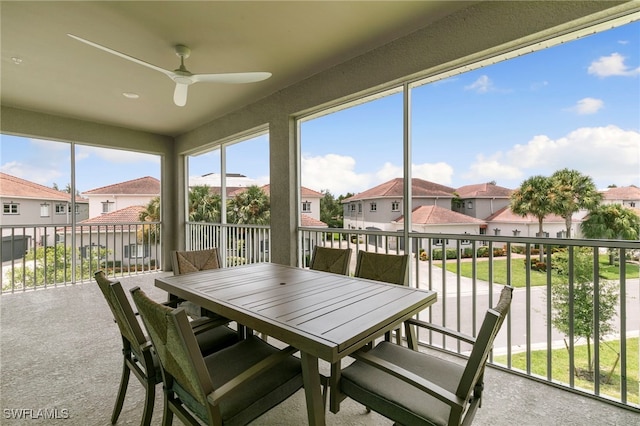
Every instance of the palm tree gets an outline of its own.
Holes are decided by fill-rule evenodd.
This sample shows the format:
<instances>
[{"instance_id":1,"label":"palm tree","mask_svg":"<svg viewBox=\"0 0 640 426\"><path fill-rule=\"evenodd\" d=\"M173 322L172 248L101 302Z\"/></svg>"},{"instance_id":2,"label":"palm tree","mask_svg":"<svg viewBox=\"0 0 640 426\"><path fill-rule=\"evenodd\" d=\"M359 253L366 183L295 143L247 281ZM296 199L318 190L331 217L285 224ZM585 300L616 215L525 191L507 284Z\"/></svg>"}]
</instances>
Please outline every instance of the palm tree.
<instances>
[{"instance_id":1,"label":"palm tree","mask_svg":"<svg viewBox=\"0 0 640 426\"><path fill-rule=\"evenodd\" d=\"M550 178L552 187L550 197L553 212L564 218L567 232L567 238L571 238L572 215L582 209L586 209L590 210L596 208L600 203L602 199L602 195L597 189L591 177L582 174L578 171L565 168L557 171Z\"/></svg>"},{"instance_id":2,"label":"palm tree","mask_svg":"<svg viewBox=\"0 0 640 426\"><path fill-rule=\"evenodd\" d=\"M544 217L552 212L552 206L549 199L549 195L551 188L551 179L540 175L536 175L529 178L522 182L519 188L512 193L510 200L510 208L514 213L523 217L530 214L538 219L539 227L539 236L543 236L543 223Z\"/></svg>"},{"instance_id":3,"label":"palm tree","mask_svg":"<svg viewBox=\"0 0 640 426\"><path fill-rule=\"evenodd\" d=\"M221 197L217 194L212 194L209 186L205 185L192 187L189 192L189 221L194 222L220 223L221 219Z\"/></svg>"},{"instance_id":4,"label":"palm tree","mask_svg":"<svg viewBox=\"0 0 640 426\"><path fill-rule=\"evenodd\" d=\"M254 224L265 225L270 223L270 200L266 193L258 186L252 185L245 190L237 194L234 198L229 200L227 210L229 223L244 224Z\"/></svg>"},{"instance_id":5,"label":"palm tree","mask_svg":"<svg viewBox=\"0 0 640 426\"><path fill-rule=\"evenodd\" d=\"M139 220L142 222L160 222L160 197L158 196L150 200L148 204L146 205L144 210L139 213ZM158 225L150 225L148 226L143 226L142 229L138 230L137 234L138 244L148 240L159 241L159 229Z\"/></svg>"}]
</instances>

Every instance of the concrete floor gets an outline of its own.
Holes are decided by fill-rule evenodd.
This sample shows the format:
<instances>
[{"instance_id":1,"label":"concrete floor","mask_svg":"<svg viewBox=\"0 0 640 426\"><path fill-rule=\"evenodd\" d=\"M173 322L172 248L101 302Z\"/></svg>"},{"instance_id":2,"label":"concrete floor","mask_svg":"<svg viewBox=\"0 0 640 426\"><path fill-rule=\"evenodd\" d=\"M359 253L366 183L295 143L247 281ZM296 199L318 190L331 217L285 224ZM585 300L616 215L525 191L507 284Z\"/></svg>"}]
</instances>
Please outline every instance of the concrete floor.
<instances>
[{"instance_id":1,"label":"concrete floor","mask_svg":"<svg viewBox=\"0 0 640 426\"><path fill-rule=\"evenodd\" d=\"M120 335L98 287L92 283L0 296L0 425L40 424L72 426L109 425L121 370ZM485 395L482 408L477 413L474 424L492 426L537 425L640 425L640 414L488 367L485 377ZM285 402L256 420L251 425L268 425L299 426L307 423L303 391L299 391ZM327 413L327 425L392 425L390 421L374 413L367 414L362 406L346 399L339 414ZM119 424L139 425L145 393L136 379L132 378ZM158 300L165 300L165 293L153 286L154 274L122 278L125 289L138 285ZM32 416L37 416L39 410L46 410L64 419L15 419L15 410ZM162 403L161 389L158 385L152 425L161 425ZM327 371L327 365L321 365L322 370Z\"/></svg>"}]
</instances>

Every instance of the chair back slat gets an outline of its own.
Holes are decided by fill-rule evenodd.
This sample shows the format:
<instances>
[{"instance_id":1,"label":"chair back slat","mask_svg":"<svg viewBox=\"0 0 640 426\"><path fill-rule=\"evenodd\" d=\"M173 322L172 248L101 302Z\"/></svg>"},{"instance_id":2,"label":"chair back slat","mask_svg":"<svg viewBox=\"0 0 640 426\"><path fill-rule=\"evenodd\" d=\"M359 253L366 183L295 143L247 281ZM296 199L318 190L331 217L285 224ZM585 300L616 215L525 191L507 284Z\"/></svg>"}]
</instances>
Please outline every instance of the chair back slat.
<instances>
[{"instance_id":1,"label":"chair back slat","mask_svg":"<svg viewBox=\"0 0 640 426\"><path fill-rule=\"evenodd\" d=\"M484 372L484 368L495 339L509 310L512 298L513 287L505 286L503 289L498 303L494 309L489 309L486 314L482 324L463 374L456 390L456 395L468 401L475 385Z\"/></svg>"},{"instance_id":2,"label":"chair back slat","mask_svg":"<svg viewBox=\"0 0 640 426\"><path fill-rule=\"evenodd\" d=\"M357 261L355 275L357 277L401 285L407 285L408 267L408 255L399 255L359 251Z\"/></svg>"},{"instance_id":3,"label":"chair back slat","mask_svg":"<svg viewBox=\"0 0 640 426\"><path fill-rule=\"evenodd\" d=\"M350 248L343 249L318 246L316 245L313 252L313 256L309 265L310 269L315 270L334 273L343 275L347 275L352 251Z\"/></svg>"}]
</instances>

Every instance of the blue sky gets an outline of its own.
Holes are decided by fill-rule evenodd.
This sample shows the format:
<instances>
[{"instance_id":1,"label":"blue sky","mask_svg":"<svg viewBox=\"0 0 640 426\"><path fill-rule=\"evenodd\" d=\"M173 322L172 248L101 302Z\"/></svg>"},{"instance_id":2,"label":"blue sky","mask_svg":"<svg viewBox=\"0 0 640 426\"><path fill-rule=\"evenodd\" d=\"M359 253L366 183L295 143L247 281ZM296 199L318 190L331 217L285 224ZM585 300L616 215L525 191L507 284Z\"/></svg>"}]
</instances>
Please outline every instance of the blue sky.
<instances>
[{"instance_id":1,"label":"blue sky","mask_svg":"<svg viewBox=\"0 0 640 426\"><path fill-rule=\"evenodd\" d=\"M640 185L640 22L628 25L415 88L412 93L412 164L414 176L453 187L490 181L514 189L526 178L537 174L548 175L566 166L591 176L598 187ZM302 184L317 191L328 189L335 195L360 191L402 175L402 99L400 94L394 94L302 123L301 130ZM61 189L70 181L68 144L43 142L1 135L0 171L51 186L55 181ZM77 145L76 157L78 189L82 191L147 175L159 177L160 169L159 157L135 153L126 153ZM264 184L269 179L268 140L266 135L228 147L226 171L244 174ZM219 153L190 158L191 175L219 172Z\"/></svg>"}]
</instances>

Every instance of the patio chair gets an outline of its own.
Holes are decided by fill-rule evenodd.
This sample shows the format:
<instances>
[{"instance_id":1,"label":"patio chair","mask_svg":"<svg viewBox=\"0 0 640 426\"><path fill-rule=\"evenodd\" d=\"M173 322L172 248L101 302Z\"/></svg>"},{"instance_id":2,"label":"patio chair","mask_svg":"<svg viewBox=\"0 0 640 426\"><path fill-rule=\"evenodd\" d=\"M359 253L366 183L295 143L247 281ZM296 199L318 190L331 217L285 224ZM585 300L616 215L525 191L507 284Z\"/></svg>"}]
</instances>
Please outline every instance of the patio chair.
<instances>
[{"instance_id":1,"label":"patio chair","mask_svg":"<svg viewBox=\"0 0 640 426\"><path fill-rule=\"evenodd\" d=\"M216 269L221 268L221 262L217 248L210 248L210 249L183 251L172 251L171 255L173 271L174 275L178 275L205 270ZM221 317L191 302L179 299L179 306L184 308L191 317L196 319L204 317L208 317L218 319ZM169 294L169 300L176 300L177 296Z\"/></svg>"},{"instance_id":2,"label":"patio chair","mask_svg":"<svg viewBox=\"0 0 640 426\"><path fill-rule=\"evenodd\" d=\"M290 346L282 350L276 348L252 335L230 347L205 357L197 349L197 342L188 322L185 310L181 308L173 310L149 299L143 291L136 287L130 291L159 357L164 383L164 399L163 426L172 425L174 413L184 424L201 425L200 420L209 425L245 425L285 400L303 386L301 361L292 355L298 350Z\"/></svg>"},{"instance_id":3,"label":"patio chair","mask_svg":"<svg viewBox=\"0 0 640 426\"><path fill-rule=\"evenodd\" d=\"M329 272L344 275L348 274L350 258L352 250L350 248L344 249L323 247L315 245L312 258L309 265L310 269L315 270Z\"/></svg>"},{"instance_id":4,"label":"patio chair","mask_svg":"<svg viewBox=\"0 0 640 426\"><path fill-rule=\"evenodd\" d=\"M408 259L408 255L399 255L361 251L358 252L355 276L357 277L401 285L407 285ZM401 344L402 337L399 327L395 329L396 344ZM392 333L388 332L385 335L385 340L390 341Z\"/></svg>"},{"instance_id":5,"label":"patio chair","mask_svg":"<svg viewBox=\"0 0 640 426\"><path fill-rule=\"evenodd\" d=\"M146 398L141 424L145 426L150 425L155 397L155 387L162 379L155 353L151 349L150 342L143 332L142 328L119 281L112 281L106 278L103 271L97 271L94 276L96 281L106 300L121 334L122 339L123 367L119 389L111 419L112 424L116 423L121 412L125 398L131 371L145 388ZM203 324L199 322L190 323L197 335L197 342L201 351L207 355L234 343L238 341L237 333L225 326L209 322Z\"/></svg>"},{"instance_id":6,"label":"patio chair","mask_svg":"<svg viewBox=\"0 0 640 426\"><path fill-rule=\"evenodd\" d=\"M458 332L412 319L405 323L449 336L474 345L465 365L436 356L421 352L414 349L383 341L370 351L361 350L352 355L357 360L343 370L339 383L339 389L345 395L399 424L410 425L467 425L471 423L482 397L484 369L495 338L509 310L513 288L505 285L495 309L488 309L476 339Z\"/></svg>"}]
</instances>

